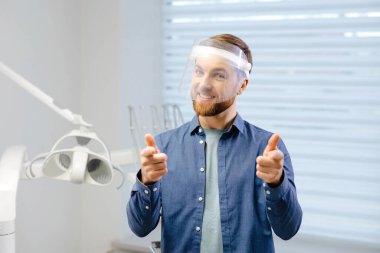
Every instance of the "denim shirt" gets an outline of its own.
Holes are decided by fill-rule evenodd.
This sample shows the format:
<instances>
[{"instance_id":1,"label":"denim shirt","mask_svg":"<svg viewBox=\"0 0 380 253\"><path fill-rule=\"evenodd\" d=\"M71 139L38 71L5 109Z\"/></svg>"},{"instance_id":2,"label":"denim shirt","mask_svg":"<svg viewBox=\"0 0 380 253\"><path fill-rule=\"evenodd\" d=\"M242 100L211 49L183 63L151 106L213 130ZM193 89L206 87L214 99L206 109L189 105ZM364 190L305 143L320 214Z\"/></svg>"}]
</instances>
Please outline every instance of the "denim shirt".
<instances>
[{"instance_id":1,"label":"denim shirt","mask_svg":"<svg viewBox=\"0 0 380 253\"><path fill-rule=\"evenodd\" d=\"M294 175L290 158L284 143L280 140L278 147L284 154L284 170L282 183L273 189L256 176L256 157L262 154L272 133L259 128L250 124L237 115L231 127L221 137L218 146L218 177L220 212L223 244L223 252L260 253L275 253L273 241L272 230L282 239L287 240L296 234L300 226L302 218L302 211L297 199L296 188L294 182ZM134 233L141 237L148 235L157 225L161 216L162 227L161 251L165 253L200 252L201 232L204 206L205 176L205 135L195 115L193 120L176 129L165 132L156 137L156 145L161 152L167 154L168 158L167 163L168 173L157 182L151 185L143 185L138 178L132 188L131 197L127 206L127 213L129 226Z\"/></svg>"}]
</instances>

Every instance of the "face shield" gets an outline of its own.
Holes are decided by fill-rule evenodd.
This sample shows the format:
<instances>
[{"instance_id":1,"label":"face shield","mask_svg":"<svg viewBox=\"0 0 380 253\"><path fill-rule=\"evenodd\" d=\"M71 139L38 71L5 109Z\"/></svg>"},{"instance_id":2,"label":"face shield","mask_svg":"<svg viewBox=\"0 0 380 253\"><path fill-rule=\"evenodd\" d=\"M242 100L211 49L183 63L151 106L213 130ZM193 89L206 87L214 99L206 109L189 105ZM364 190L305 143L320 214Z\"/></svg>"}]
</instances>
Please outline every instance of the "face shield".
<instances>
[{"instance_id":1,"label":"face shield","mask_svg":"<svg viewBox=\"0 0 380 253\"><path fill-rule=\"evenodd\" d=\"M187 67L183 76L181 87L181 91L191 95L192 100L201 103L220 103L229 100L237 95L245 80L249 78L249 72L251 68L251 64L247 60L246 56L240 48L232 44L210 38L199 42L195 43L192 49Z\"/></svg>"}]
</instances>

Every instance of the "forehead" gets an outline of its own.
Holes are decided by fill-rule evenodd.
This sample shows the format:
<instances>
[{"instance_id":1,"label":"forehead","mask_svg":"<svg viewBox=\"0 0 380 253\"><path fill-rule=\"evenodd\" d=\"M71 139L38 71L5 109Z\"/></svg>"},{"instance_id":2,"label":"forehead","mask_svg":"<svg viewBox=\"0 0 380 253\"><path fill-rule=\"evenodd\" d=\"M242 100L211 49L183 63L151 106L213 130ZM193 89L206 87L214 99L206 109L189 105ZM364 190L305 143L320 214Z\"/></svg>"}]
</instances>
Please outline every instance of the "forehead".
<instances>
[{"instance_id":1,"label":"forehead","mask_svg":"<svg viewBox=\"0 0 380 253\"><path fill-rule=\"evenodd\" d=\"M197 57L195 61L195 65L198 67L202 68L204 70L209 70L207 71L216 70L223 70L229 72L231 72L235 70L235 69L228 60L225 59L220 57L214 56L208 56L206 57Z\"/></svg>"}]
</instances>

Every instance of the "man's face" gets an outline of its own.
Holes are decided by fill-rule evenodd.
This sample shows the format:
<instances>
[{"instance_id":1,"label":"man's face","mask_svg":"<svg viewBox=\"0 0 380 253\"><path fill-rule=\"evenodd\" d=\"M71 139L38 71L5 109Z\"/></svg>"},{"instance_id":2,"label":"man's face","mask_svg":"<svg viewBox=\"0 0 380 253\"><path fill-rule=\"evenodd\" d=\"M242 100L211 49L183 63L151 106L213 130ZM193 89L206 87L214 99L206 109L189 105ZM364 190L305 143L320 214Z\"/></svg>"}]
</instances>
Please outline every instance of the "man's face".
<instances>
[{"instance_id":1,"label":"man's face","mask_svg":"<svg viewBox=\"0 0 380 253\"><path fill-rule=\"evenodd\" d=\"M193 108L198 115L205 116L214 116L224 111L232 105L235 100L236 95L239 89L239 80L237 70L226 61L218 57L204 57L197 58L192 78L192 86L191 93L193 101Z\"/></svg>"}]
</instances>

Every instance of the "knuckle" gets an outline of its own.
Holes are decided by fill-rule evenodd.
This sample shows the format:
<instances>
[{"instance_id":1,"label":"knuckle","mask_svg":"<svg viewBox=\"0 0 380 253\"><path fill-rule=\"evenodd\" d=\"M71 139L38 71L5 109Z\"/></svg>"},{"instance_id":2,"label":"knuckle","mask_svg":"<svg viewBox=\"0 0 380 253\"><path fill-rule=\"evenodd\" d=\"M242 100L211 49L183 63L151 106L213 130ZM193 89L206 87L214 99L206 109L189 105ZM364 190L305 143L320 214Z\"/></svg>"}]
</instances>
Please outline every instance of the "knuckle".
<instances>
[{"instance_id":1,"label":"knuckle","mask_svg":"<svg viewBox=\"0 0 380 253\"><path fill-rule=\"evenodd\" d=\"M140 156L144 156L144 157L148 155L149 154L149 150L146 148L142 149L140 152Z\"/></svg>"},{"instance_id":2,"label":"knuckle","mask_svg":"<svg viewBox=\"0 0 380 253\"><path fill-rule=\"evenodd\" d=\"M141 162L142 167L147 167L145 166L149 165L149 161L146 159L142 159Z\"/></svg>"}]
</instances>

